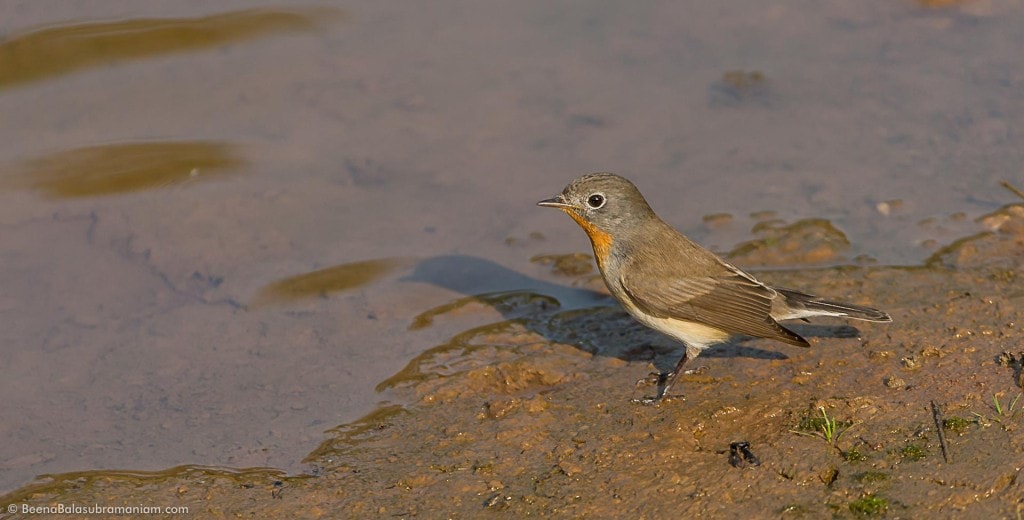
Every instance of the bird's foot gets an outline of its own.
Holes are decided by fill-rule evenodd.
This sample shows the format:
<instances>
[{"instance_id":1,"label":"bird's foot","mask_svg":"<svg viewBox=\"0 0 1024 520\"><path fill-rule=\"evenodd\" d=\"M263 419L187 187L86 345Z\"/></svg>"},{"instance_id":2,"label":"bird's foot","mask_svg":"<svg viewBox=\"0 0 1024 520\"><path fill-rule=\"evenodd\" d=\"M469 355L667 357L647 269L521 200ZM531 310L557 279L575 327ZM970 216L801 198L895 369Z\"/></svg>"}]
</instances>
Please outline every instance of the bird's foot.
<instances>
[{"instance_id":1,"label":"bird's foot","mask_svg":"<svg viewBox=\"0 0 1024 520\"><path fill-rule=\"evenodd\" d=\"M637 380L635 386L638 388L642 386L659 386L664 384L669 374L666 374L658 372L651 372L648 376Z\"/></svg>"},{"instance_id":2,"label":"bird's foot","mask_svg":"<svg viewBox=\"0 0 1024 520\"><path fill-rule=\"evenodd\" d=\"M702 365L694 368L683 371L682 374L689 375L701 375L705 373L711 369L707 366Z\"/></svg>"},{"instance_id":3,"label":"bird's foot","mask_svg":"<svg viewBox=\"0 0 1024 520\"><path fill-rule=\"evenodd\" d=\"M669 395L663 392L661 394L653 396L646 396L639 398L630 399L632 403L647 406L654 406L659 405L664 402L668 402L676 400L685 400L684 395Z\"/></svg>"},{"instance_id":4,"label":"bird's foot","mask_svg":"<svg viewBox=\"0 0 1024 520\"><path fill-rule=\"evenodd\" d=\"M635 398L631 399L631 403L636 404L647 406L651 406L656 405L659 401L658 397L652 396L647 396L642 398Z\"/></svg>"}]
</instances>

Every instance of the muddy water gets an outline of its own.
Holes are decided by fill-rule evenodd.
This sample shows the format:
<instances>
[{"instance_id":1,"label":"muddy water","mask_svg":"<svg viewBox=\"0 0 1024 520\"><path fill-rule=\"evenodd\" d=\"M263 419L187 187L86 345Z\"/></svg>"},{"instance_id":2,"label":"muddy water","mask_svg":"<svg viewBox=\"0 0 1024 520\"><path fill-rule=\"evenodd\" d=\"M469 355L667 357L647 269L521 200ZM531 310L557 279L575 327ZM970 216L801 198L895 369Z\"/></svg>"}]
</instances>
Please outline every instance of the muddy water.
<instances>
[{"instance_id":1,"label":"muddy water","mask_svg":"<svg viewBox=\"0 0 1024 520\"><path fill-rule=\"evenodd\" d=\"M609 419L647 423L670 411L635 411L613 396L645 369L667 365L674 348L615 313L583 260L559 257L555 270L537 256L585 251L585 238L565 217L532 207L578 173L607 168L633 177L667 221L748 266L919 264L940 247L984 227L974 220L1008 201L997 180L1020 180L1022 107L1019 56L1024 8L1018 3L973 2L938 9L900 1L846 6L730 2L680 8L670 1L633 6L520 2L499 6L452 2L400 6L374 2L292 6L223 1L214 5L103 1L59 6L30 2L0 5L0 310L2 321L0 489L15 489L41 473L118 469L121 483L184 464L238 468L269 466L296 474L339 465L331 450L374 432L378 419L324 431L431 395L457 413L461 385L488 395L489 365L503 366L519 394L507 406L547 413L535 389L575 380L572 392L604 392ZM794 354L742 345L731 351L742 362L746 380L702 383L714 388L758 380L765 366L794 371ZM823 286L866 299L879 286ZM190 468L158 474L169 482L212 471ZM112 474L76 473L67 482L108 482ZM615 376L614 390L578 385ZM547 418L517 426L532 431L557 425ZM898 293L870 299L896 307L902 300ZM920 287L942 286L946 280L932 273ZM775 416L752 406L748 421ZM981 410L988 387L969 406ZM477 373L469 384L452 375Z\"/></svg>"}]
</instances>

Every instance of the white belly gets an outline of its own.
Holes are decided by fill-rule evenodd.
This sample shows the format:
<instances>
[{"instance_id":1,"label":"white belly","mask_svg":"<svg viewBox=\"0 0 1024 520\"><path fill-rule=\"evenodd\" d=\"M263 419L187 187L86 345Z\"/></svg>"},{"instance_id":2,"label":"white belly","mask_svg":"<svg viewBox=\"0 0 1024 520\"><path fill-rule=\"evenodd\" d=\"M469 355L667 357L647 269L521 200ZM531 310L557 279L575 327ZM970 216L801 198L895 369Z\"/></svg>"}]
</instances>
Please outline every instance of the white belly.
<instances>
[{"instance_id":1,"label":"white belly","mask_svg":"<svg viewBox=\"0 0 1024 520\"><path fill-rule=\"evenodd\" d=\"M727 341L731 335L724 331L694 322L668 318L659 318L643 314L633 305L627 301L621 301L623 307L638 321L651 328L685 343L687 346L702 350L715 344Z\"/></svg>"}]
</instances>

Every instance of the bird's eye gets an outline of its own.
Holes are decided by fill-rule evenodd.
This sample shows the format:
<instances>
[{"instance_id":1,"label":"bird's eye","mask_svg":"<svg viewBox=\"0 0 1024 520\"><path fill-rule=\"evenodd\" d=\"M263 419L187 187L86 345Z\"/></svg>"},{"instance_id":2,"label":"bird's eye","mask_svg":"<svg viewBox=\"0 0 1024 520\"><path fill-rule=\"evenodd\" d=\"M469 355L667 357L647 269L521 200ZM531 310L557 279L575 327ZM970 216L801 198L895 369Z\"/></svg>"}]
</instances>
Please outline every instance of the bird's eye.
<instances>
[{"instance_id":1,"label":"bird's eye","mask_svg":"<svg viewBox=\"0 0 1024 520\"><path fill-rule=\"evenodd\" d=\"M606 200L604 195L597 193L588 196L587 203L591 208L595 209L599 209L605 204Z\"/></svg>"}]
</instances>

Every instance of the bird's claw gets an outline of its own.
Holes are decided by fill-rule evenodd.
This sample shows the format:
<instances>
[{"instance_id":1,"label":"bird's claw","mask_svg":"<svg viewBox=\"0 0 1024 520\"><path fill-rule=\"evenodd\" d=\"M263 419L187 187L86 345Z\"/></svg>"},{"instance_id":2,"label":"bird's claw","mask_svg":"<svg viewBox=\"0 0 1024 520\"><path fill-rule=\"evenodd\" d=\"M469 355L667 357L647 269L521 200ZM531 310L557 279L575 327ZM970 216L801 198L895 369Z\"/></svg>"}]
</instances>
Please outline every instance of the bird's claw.
<instances>
[{"instance_id":1,"label":"bird's claw","mask_svg":"<svg viewBox=\"0 0 1024 520\"><path fill-rule=\"evenodd\" d=\"M641 398L635 398L631 399L632 404L637 404L645 406L653 406L658 404L662 400L654 396L648 396Z\"/></svg>"},{"instance_id":2,"label":"bird's claw","mask_svg":"<svg viewBox=\"0 0 1024 520\"><path fill-rule=\"evenodd\" d=\"M667 376L659 372L651 372L648 376L637 380L635 384L636 387L645 386L659 385L663 383Z\"/></svg>"},{"instance_id":3,"label":"bird's claw","mask_svg":"<svg viewBox=\"0 0 1024 520\"><path fill-rule=\"evenodd\" d=\"M657 406L664 402L672 401L678 399L685 399L684 396L659 395L661 396L647 396L640 398L635 398L631 399L631 403L646 406Z\"/></svg>"}]
</instances>

